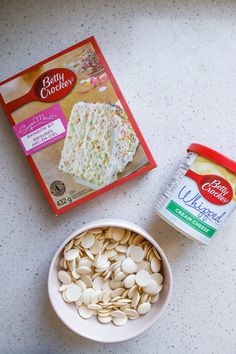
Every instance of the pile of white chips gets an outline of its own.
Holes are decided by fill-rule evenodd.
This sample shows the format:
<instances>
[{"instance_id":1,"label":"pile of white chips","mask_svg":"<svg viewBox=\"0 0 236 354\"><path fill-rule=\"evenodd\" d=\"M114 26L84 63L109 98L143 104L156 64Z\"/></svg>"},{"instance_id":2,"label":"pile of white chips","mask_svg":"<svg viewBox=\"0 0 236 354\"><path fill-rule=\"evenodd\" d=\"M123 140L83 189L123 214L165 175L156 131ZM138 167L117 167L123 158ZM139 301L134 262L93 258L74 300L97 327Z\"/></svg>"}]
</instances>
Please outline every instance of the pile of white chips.
<instances>
[{"instance_id":1,"label":"pile of white chips","mask_svg":"<svg viewBox=\"0 0 236 354\"><path fill-rule=\"evenodd\" d=\"M58 271L58 278L62 284L59 289L65 302L74 302L80 316L87 319L96 314L98 321L104 324L112 322L117 326L125 325L128 319L134 320L140 316L146 314L151 308L151 304L155 303L159 299L159 294L162 289L163 277L160 272L161 268L161 258L157 251L152 244L141 236L126 229L114 227L107 228L91 229L77 236L68 243L64 249L63 256L60 261L60 266L63 270Z\"/></svg>"}]
</instances>

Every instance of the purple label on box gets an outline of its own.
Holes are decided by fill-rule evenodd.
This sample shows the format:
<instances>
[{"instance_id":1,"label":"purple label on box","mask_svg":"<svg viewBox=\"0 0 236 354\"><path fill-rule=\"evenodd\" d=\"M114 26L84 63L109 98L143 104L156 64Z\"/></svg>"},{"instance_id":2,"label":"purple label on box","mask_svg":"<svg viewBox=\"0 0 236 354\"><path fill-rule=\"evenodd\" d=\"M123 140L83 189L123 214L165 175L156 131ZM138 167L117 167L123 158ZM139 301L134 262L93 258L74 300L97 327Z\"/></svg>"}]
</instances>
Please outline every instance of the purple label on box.
<instances>
[{"instance_id":1,"label":"purple label on box","mask_svg":"<svg viewBox=\"0 0 236 354\"><path fill-rule=\"evenodd\" d=\"M54 104L54 105L36 114L13 126L13 129L27 157L28 156L52 144L66 136L67 125L67 121L65 116L59 104Z\"/></svg>"}]
</instances>

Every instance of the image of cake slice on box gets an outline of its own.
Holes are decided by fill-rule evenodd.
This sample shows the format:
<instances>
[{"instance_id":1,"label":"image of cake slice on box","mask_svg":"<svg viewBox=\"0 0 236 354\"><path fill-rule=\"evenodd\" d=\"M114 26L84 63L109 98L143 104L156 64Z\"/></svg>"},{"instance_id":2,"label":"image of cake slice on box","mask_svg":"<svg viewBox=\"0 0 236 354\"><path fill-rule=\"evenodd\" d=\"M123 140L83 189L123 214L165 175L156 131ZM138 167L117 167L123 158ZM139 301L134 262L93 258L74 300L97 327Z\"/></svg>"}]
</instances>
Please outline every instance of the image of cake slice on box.
<instances>
[{"instance_id":1,"label":"image of cake slice on box","mask_svg":"<svg viewBox=\"0 0 236 354\"><path fill-rule=\"evenodd\" d=\"M59 169L63 172L75 177L76 182L93 189L99 189L117 180L119 173L123 172L127 164L133 160L139 141L123 109L118 106L105 103L90 103L78 102L73 107L68 124L67 133L64 144L59 165Z\"/></svg>"}]
</instances>

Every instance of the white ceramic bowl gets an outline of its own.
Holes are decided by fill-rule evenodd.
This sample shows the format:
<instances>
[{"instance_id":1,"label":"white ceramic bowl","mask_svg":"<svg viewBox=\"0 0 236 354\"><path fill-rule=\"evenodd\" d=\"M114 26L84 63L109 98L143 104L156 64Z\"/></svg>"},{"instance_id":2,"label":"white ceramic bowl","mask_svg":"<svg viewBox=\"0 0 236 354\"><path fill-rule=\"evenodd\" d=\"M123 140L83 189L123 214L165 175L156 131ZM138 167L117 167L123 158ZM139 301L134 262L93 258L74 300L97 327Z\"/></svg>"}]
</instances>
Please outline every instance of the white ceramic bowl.
<instances>
[{"instance_id":1,"label":"white ceramic bowl","mask_svg":"<svg viewBox=\"0 0 236 354\"><path fill-rule=\"evenodd\" d=\"M117 342L127 340L140 334L150 327L160 316L166 307L170 298L172 287L172 272L168 261L163 251L153 238L143 229L135 224L124 220L116 219L101 219L89 223L76 230L73 234L68 237L59 248L54 256L50 266L48 280L48 290L51 303L55 311L64 324L77 334L92 340L100 342ZM60 283L57 277L61 253L64 247L72 238L86 230L99 227L104 227L106 226L121 227L135 232L146 238L158 251L162 259L162 273L164 277L163 288L160 294L159 300L154 304L153 304L151 309L146 315L142 316L135 320L128 320L126 324L122 327L117 327L111 323L105 325L98 322L95 316L87 320L80 317L74 304L65 303L61 295L58 290Z\"/></svg>"}]
</instances>

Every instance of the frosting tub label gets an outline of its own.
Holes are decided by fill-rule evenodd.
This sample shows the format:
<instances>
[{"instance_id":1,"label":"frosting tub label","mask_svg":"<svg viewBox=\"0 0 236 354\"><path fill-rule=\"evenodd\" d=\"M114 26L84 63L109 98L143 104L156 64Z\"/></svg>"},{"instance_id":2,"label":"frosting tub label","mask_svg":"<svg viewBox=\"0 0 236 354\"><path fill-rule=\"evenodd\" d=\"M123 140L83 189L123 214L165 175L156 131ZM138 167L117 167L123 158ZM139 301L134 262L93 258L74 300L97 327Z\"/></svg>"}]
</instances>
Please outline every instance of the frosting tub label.
<instances>
[{"instance_id":1,"label":"frosting tub label","mask_svg":"<svg viewBox=\"0 0 236 354\"><path fill-rule=\"evenodd\" d=\"M215 234L221 225L236 205L236 200L235 196L236 190L236 176L227 169L204 157L199 156L195 153L189 153L185 161L177 172L175 177L171 182L166 192L162 194L161 198L157 203L156 207L158 214L187 236L195 238L204 243L208 244L210 240Z\"/></svg>"}]
</instances>

